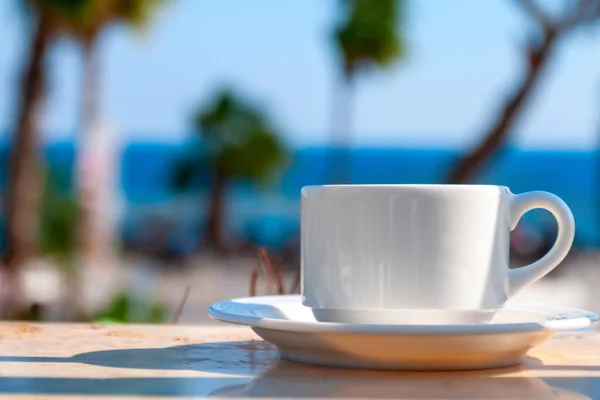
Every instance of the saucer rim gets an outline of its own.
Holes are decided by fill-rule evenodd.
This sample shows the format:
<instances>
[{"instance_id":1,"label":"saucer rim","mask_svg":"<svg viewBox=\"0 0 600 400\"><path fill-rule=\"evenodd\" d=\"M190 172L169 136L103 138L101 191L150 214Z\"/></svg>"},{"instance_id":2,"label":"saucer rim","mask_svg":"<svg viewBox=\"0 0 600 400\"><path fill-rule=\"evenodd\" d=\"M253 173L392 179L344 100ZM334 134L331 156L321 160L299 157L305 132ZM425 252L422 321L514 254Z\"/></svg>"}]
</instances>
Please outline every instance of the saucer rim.
<instances>
[{"instance_id":1,"label":"saucer rim","mask_svg":"<svg viewBox=\"0 0 600 400\"><path fill-rule=\"evenodd\" d=\"M360 324L335 322L301 321L273 318L265 318L258 316L241 315L226 309L222 306L233 303L242 304L252 304L275 305L284 301L301 303L301 295L272 295L270 296L240 297L222 301L212 304L208 309L208 313L213 319L227 323L265 329L298 332L383 334L430 335L465 334L494 334L545 331L575 330L588 328L600 320L598 315L589 311L576 308L529 302L508 302L504 307L547 315L568 314L564 318L547 320L542 322L524 322L493 324L419 325L383 324Z\"/></svg>"}]
</instances>

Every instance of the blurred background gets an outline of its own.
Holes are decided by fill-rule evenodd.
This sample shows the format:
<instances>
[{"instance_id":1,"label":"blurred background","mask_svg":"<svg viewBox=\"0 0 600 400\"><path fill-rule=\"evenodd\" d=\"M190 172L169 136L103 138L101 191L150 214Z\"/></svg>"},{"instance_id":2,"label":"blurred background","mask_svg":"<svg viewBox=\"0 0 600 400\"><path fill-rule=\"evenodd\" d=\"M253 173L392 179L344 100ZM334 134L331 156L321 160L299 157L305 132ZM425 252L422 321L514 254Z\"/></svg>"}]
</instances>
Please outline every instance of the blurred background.
<instances>
[{"instance_id":1,"label":"blurred background","mask_svg":"<svg viewBox=\"0 0 600 400\"><path fill-rule=\"evenodd\" d=\"M299 277L299 200L301 186L334 183L482 183L508 185L514 193L545 189L562 197L572 208L578 225L574 247L567 260L547 277L521 294L521 298L600 311L600 175L600 0L328 0L217 0L11 0L0 2L0 166L1 212L0 317L4 319L116 322L207 322L206 307L213 302L237 296L298 292ZM524 265L542 256L553 243L557 225L546 211L530 211L511 235L512 266Z\"/></svg>"}]
</instances>

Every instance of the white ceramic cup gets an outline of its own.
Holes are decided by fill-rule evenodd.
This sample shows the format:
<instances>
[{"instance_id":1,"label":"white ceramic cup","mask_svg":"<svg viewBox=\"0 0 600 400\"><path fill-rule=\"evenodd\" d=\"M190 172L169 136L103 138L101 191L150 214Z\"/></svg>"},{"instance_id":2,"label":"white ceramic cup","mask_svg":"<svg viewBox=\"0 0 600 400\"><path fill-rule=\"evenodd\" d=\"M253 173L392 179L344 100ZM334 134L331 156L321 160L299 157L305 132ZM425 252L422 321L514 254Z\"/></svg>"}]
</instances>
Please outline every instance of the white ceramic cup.
<instances>
[{"instance_id":1,"label":"white ceramic cup","mask_svg":"<svg viewBox=\"0 0 600 400\"><path fill-rule=\"evenodd\" d=\"M506 187L486 185L333 185L303 187L301 197L301 256L303 305L310 307L319 321L358 323L447 324L489 322L510 296L550 272L565 258L573 242L575 229L573 216L567 205L554 194L538 191L515 195ZM558 236L551 250L538 261L518 269L509 269L509 235L525 212L538 208L547 209L558 221Z\"/></svg>"}]
</instances>

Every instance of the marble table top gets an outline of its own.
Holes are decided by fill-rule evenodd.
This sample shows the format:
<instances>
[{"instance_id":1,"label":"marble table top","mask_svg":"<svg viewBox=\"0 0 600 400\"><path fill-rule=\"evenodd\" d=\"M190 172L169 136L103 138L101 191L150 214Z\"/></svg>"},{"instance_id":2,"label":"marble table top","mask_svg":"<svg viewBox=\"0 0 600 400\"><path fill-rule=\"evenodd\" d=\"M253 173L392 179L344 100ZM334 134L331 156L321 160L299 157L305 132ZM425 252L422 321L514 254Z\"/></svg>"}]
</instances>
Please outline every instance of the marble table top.
<instances>
[{"instance_id":1,"label":"marble table top","mask_svg":"<svg viewBox=\"0 0 600 400\"><path fill-rule=\"evenodd\" d=\"M34 324L5 322L0 324L0 398L39 399L78 399L191 398L216 397L232 398L243 397L274 398L331 398L472 399L600 399L600 331L559 333L549 341L532 351L522 366L484 371L437 373L361 371L308 366L280 360L275 347L259 339L249 328L224 325L198 326L150 325Z\"/></svg>"}]
</instances>

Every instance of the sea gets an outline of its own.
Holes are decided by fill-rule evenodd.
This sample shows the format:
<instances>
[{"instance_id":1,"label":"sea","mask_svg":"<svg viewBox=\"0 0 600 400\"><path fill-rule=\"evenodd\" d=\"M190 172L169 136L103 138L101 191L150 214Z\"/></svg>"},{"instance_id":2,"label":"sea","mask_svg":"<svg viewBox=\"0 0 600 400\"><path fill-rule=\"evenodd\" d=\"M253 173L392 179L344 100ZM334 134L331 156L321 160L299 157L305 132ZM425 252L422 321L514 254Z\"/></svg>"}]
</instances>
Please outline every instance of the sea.
<instances>
[{"instance_id":1,"label":"sea","mask_svg":"<svg viewBox=\"0 0 600 400\"><path fill-rule=\"evenodd\" d=\"M287 164L281 167L269 182L255 184L244 181L233 181L227 193L226 219L228 227L239 237L248 238L267 246L278 247L297 235L299 228L299 197L302 186L326 184L326 167L333 156L350 161L351 181L357 184L443 183L461 154L453 149L366 147L343 151L333 151L327 147L300 147L292 150ZM592 151L532 150L508 148L499 152L471 182L508 186L514 194L538 189L548 191L562 197L572 209L577 224L576 247L600 247L600 196L599 153ZM134 142L123 146L120 169L120 183L116 193L123 203L122 224L124 230L131 232L141 226L139 220L155 212L165 214L187 226L182 230L190 236L198 235L201 229L207 193L210 181L208 172L197 180L195 187L182 193L173 183L174 168L190 148L185 144ZM70 176L75 150L71 142L55 142L47 145L44 152L49 165L65 172L62 176ZM546 211L533 211L526 216L525 223L536 225L553 223ZM0 148L0 189L5 186L8 148ZM66 188L70 185L68 179L63 184Z\"/></svg>"}]
</instances>

